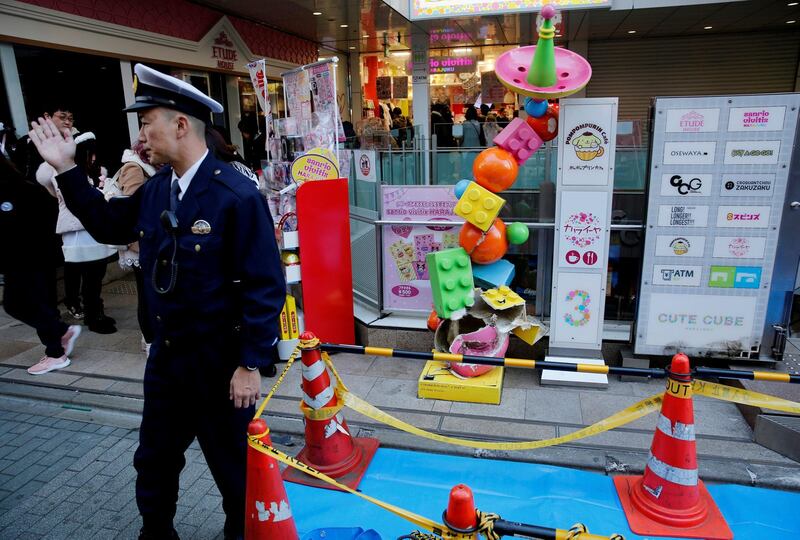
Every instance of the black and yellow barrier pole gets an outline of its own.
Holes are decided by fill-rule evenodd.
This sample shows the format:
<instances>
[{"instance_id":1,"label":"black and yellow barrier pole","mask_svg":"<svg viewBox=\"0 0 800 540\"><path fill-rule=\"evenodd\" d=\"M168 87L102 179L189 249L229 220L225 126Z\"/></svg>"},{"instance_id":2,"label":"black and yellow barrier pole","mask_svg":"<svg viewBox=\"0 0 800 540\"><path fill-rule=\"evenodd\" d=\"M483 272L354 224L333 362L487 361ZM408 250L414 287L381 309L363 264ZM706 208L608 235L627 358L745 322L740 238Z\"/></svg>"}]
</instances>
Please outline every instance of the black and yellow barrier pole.
<instances>
[{"instance_id":1,"label":"black and yellow barrier pole","mask_svg":"<svg viewBox=\"0 0 800 540\"><path fill-rule=\"evenodd\" d=\"M695 376L700 377L713 377L762 381L777 382L800 383L800 375L777 372L749 371L745 370L736 370L700 367L694 369Z\"/></svg>"},{"instance_id":2,"label":"black and yellow barrier pole","mask_svg":"<svg viewBox=\"0 0 800 540\"><path fill-rule=\"evenodd\" d=\"M493 530L499 537L508 536L516 536L526 538L534 538L542 540L570 540L574 539L587 540L624 540L623 536L616 534L609 536L602 536L589 533L583 525L574 527L569 530L551 528L525 524L498 519L494 524Z\"/></svg>"},{"instance_id":3,"label":"black and yellow barrier pole","mask_svg":"<svg viewBox=\"0 0 800 540\"><path fill-rule=\"evenodd\" d=\"M575 364L566 362L538 361L532 359L488 357L437 352L425 352L376 347L323 343L320 348L328 352L340 352L376 356L463 363L531 369L586 373L620 375L659 378L667 378L668 370L661 368L638 368L589 364ZM724 369L698 367L693 370L696 377L710 377L794 383L800 383L800 376L783 373Z\"/></svg>"}]
</instances>

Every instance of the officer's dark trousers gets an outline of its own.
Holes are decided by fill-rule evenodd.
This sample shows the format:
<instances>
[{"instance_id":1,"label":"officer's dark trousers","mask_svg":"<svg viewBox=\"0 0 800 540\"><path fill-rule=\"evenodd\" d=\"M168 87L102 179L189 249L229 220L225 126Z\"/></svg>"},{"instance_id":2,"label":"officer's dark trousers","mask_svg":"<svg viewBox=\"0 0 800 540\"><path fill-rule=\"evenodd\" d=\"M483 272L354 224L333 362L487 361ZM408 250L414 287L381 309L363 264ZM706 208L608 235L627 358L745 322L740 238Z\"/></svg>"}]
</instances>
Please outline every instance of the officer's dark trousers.
<instances>
[{"instance_id":1,"label":"officer's dark trousers","mask_svg":"<svg viewBox=\"0 0 800 540\"><path fill-rule=\"evenodd\" d=\"M246 467L246 430L255 408L235 409L229 397L229 385L234 368L218 366L230 358L230 352L221 353L221 348L211 347L212 353L201 338L195 351L185 350L178 352L174 343L170 349L157 339L153 344L147 364L144 382L144 406L139 445L134 457L134 465L138 473L136 488L137 503L146 529L150 531L171 531L178 497L179 475L185 463L184 453L196 436L223 500L222 505L226 515L225 532L231 535L242 535L244 526Z\"/></svg>"},{"instance_id":2,"label":"officer's dark trousers","mask_svg":"<svg viewBox=\"0 0 800 540\"><path fill-rule=\"evenodd\" d=\"M9 315L36 329L40 341L46 348L46 355L55 358L59 358L65 353L61 343L61 339L68 329L68 325L61 321L59 312L57 308L56 275L55 268L34 267L27 269L16 269L7 271L4 275L5 282L4 289L4 308Z\"/></svg>"}]
</instances>

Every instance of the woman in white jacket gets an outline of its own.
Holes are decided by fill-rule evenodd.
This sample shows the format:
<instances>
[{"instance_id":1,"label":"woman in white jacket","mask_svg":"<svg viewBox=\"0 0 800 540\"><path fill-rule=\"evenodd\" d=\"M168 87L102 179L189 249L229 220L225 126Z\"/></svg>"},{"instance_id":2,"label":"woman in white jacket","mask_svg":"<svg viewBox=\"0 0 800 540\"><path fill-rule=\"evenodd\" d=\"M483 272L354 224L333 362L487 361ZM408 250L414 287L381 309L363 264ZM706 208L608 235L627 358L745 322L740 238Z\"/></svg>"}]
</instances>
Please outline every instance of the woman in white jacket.
<instances>
[{"instance_id":1,"label":"woman in white jacket","mask_svg":"<svg viewBox=\"0 0 800 540\"><path fill-rule=\"evenodd\" d=\"M44 161L38 168L36 174L37 181L48 189L51 194L58 199L59 211L56 232L61 234L64 259L65 304L71 315L77 319L83 318L89 330L103 334L116 333L115 320L105 315L101 294L102 282L106 269L106 259L116 251L107 245L98 243L85 229L81 223L67 208L56 181L56 171ZM94 133L88 132L74 138L77 144L76 162L84 168L94 161ZM87 182L94 184L87 175ZM81 295L84 303L81 309Z\"/></svg>"}]
</instances>

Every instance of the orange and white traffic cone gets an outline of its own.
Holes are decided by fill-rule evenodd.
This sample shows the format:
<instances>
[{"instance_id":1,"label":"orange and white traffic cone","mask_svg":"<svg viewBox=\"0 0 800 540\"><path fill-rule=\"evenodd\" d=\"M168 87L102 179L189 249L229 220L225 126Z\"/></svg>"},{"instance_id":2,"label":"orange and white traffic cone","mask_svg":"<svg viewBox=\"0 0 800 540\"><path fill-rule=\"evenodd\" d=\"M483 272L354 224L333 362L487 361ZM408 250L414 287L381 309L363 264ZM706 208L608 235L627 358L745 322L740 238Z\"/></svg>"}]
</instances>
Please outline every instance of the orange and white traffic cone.
<instances>
[{"instance_id":1,"label":"orange and white traffic cone","mask_svg":"<svg viewBox=\"0 0 800 540\"><path fill-rule=\"evenodd\" d=\"M447 509L443 513L443 523L453 532L459 533L462 538L469 537L478 538L477 533L478 528L477 515L472 491L467 485L459 484L452 488L449 497Z\"/></svg>"},{"instance_id":2,"label":"orange and white traffic cone","mask_svg":"<svg viewBox=\"0 0 800 540\"><path fill-rule=\"evenodd\" d=\"M733 535L724 518L703 483L698 477L692 395L692 381L688 356L677 353L672 360L662 406L645 471L643 476L618 476L613 479L631 530L640 535L665 536L714 540L730 540Z\"/></svg>"},{"instance_id":3,"label":"orange and white traffic cone","mask_svg":"<svg viewBox=\"0 0 800 540\"><path fill-rule=\"evenodd\" d=\"M306 332L300 336L300 346L302 353L302 382L303 396L301 407L305 415L305 446L297 456L298 460L331 477L353 489L357 487L379 445L379 440L372 438L355 438L351 436L349 428L341 413L335 410L339 404L330 376L322 359L318 340L311 332ZM330 489L337 489L328 484L295 469L287 468L282 475L285 480L297 483ZM330 412L326 414L314 413L326 408Z\"/></svg>"},{"instance_id":4,"label":"orange and white traffic cone","mask_svg":"<svg viewBox=\"0 0 800 540\"><path fill-rule=\"evenodd\" d=\"M250 540L298 540L298 535L277 461L270 456L248 445L247 460L245 527L245 539ZM266 421L259 418L251 421L248 427L248 433L268 445L272 445Z\"/></svg>"}]
</instances>

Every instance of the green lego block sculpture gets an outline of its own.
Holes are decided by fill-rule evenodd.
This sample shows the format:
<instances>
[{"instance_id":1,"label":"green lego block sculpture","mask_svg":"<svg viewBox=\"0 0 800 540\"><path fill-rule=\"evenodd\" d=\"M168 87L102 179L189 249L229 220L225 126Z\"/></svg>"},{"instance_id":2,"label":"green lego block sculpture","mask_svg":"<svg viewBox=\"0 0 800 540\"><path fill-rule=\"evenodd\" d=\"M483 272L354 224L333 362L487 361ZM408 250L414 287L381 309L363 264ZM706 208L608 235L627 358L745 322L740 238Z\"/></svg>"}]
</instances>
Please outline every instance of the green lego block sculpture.
<instances>
[{"instance_id":1,"label":"green lego block sculpture","mask_svg":"<svg viewBox=\"0 0 800 540\"><path fill-rule=\"evenodd\" d=\"M446 250L428 253L426 259L430 278L435 310L440 317L445 319L460 318L466 314L466 309L474 304L474 286L470 258L464 249L460 247Z\"/></svg>"}]
</instances>

